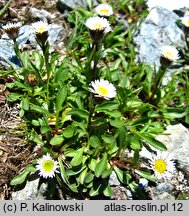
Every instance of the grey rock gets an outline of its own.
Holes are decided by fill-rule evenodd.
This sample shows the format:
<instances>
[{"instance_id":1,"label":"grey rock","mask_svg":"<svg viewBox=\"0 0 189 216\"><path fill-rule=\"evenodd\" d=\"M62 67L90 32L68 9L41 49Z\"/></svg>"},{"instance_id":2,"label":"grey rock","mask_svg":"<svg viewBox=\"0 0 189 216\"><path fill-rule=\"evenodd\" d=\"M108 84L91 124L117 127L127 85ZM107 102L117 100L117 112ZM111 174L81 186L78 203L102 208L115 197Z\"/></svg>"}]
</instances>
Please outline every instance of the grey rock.
<instances>
[{"instance_id":1,"label":"grey rock","mask_svg":"<svg viewBox=\"0 0 189 216\"><path fill-rule=\"evenodd\" d=\"M91 2L93 6L97 4L97 1L95 0L88 0L90 1L84 0L74 0L70 1L66 0L58 0L57 3L57 9L58 7L59 11L64 12L66 10L70 10L75 9L79 7L87 7L89 1L90 2Z\"/></svg>"},{"instance_id":2,"label":"grey rock","mask_svg":"<svg viewBox=\"0 0 189 216\"><path fill-rule=\"evenodd\" d=\"M55 15L54 15L43 9L40 9L40 10L34 7L31 7L30 10L30 14L31 18L35 19L33 20L38 20L47 21L52 19L55 18Z\"/></svg>"},{"instance_id":3,"label":"grey rock","mask_svg":"<svg viewBox=\"0 0 189 216\"><path fill-rule=\"evenodd\" d=\"M35 43L35 37L33 33L33 29L31 25L25 25L21 27L19 31L19 35L17 40L20 47L23 45L29 43L27 44L31 43Z\"/></svg>"},{"instance_id":4,"label":"grey rock","mask_svg":"<svg viewBox=\"0 0 189 216\"><path fill-rule=\"evenodd\" d=\"M138 185L140 189L144 189L148 187L148 183L149 183L147 179L143 178L142 178L140 179L139 180L139 184Z\"/></svg>"},{"instance_id":5,"label":"grey rock","mask_svg":"<svg viewBox=\"0 0 189 216\"><path fill-rule=\"evenodd\" d=\"M170 183L166 182L164 183L162 183L158 184L156 188L158 192L170 192L174 190L174 186Z\"/></svg>"},{"instance_id":6,"label":"grey rock","mask_svg":"<svg viewBox=\"0 0 189 216\"><path fill-rule=\"evenodd\" d=\"M63 28L63 27L56 24L50 24L49 27L49 40L51 44L57 44L61 43L63 39L67 34L65 28Z\"/></svg>"},{"instance_id":7,"label":"grey rock","mask_svg":"<svg viewBox=\"0 0 189 216\"><path fill-rule=\"evenodd\" d=\"M156 187L150 187L148 193L149 191L149 198L153 200L175 200L175 198L171 191L170 192L164 191L158 191Z\"/></svg>"},{"instance_id":8,"label":"grey rock","mask_svg":"<svg viewBox=\"0 0 189 216\"><path fill-rule=\"evenodd\" d=\"M159 194L154 197L155 200L175 200L175 197L167 192L163 192L162 194Z\"/></svg>"},{"instance_id":9,"label":"grey rock","mask_svg":"<svg viewBox=\"0 0 189 216\"><path fill-rule=\"evenodd\" d=\"M158 68L160 64L159 60L160 56L160 47L167 45L182 46L180 47L184 46L184 41L182 40L183 34L182 30L177 26L176 22L180 19L178 15L171 11L160 7L154 7L150 12L146 19L142 24L139 30L135 36L134 39L134 43L136 44L136 48L138 52L138 59L140 62L144 62L154 67L154 63Z\"/></svg>"},{"instance_id":10,"label":"grey rock","mask_svg":"<svg viewBox=\"0 0 189 216\"><path fill-rule=\"evenodd\" d=\"M25 25L20 28L18 40L19 46L21 46L28 43L33 45L36 46L36 42L34 32L33 34L33 29L31 25ZM49 27L49 42L52 44L57 44L62 42L62 40L66 35L66 33L65 28L56 24L50 24Z\"/></svg>"},{"instance_id":11,"label":"grey rock","mask_svg":"<svg viewBox=\"0 0 189 216\"><path fill-rule=\"evenodd\" d=\"M39 179L38 179L31 181L27 181L27 182L24 188L23 189L18 191L12 192L11 197L12 195L12 200L46 200L45 193L47 189L47 185L44 183L43 182L40 186L40 188L38 188L39 184Z\"/></svg>"},{"instance_id":12,"label":"grey rock","mask_svg":"<svg viewBox=\"0 0 189 216\"><path fill-rule=\"evenodd\" d=\"M15 68L16 67L20 67L21 65L14 51L13 44L14 43L10 40L5 38L6 39L0 39L0 54L1 52L0 59L0 65L2 65L6 70L10 65Z\"/></svg>"},{"instance_id":13,"label":"grey rock","mask_svg":"<svg viewBox=\"0 0 189 216\"><path fill-rule=\"evenodd\" d=\"M130 190L128 189L126 189L125 192L129 200L132 200L133 198L133 196Z\"/></svg>"},{"instance_id":14,"label":"grey rock","mask_svg":"<svg viewBox=\"0 0 189 216\"><path fill-rule=\"evenodd\" d=\"M162 1L164 0L159 1L155 0L148 0L147 3L147 5L149 8L150 9L156 6L160 6L165 8L169 10L177 10L184 7L188 7L189 4L189 0L170 0Z\"/></svg>"},{"instance_id":15,"label":"grey rock","mask_svg":"<svg viewBox=\"0 0 189 216\"><path fill-rule=\"evenodd\" d=\"M178 125L169 125L164 132L164 134L162 135L158 135L156 138L160 141L165 144L168 150L172 157L176 159L178 162L179 167L185 171L185 172L189 173L189 130L186 128L181 124L176 124Z\"/></svg>"},{"instance_id":16,"label":"grey rock","mask_svg":"<svg viewBox=\"0 0 189 216\"><path fill-rule=\"evenodd\" d=\"M114 186L116 187L112 187L112 195L110 199L113 200L127 200L132 198L130 197L128 197L127 193L127 189L125 187L119 186ZM130 195L129 192L128 194Z\"/></svg>"},{"instance_id":17,"label":"grey rock","mask_svg":"<svg viewBox=\"0 0 189 216\"><path fill-rule=\"evenodd\" d=\"M119 186L120 184L120 183L115 172L113 171L111 175L110 176L109 181L109 185L112 186Z\"/></svg>"}]
</instances>

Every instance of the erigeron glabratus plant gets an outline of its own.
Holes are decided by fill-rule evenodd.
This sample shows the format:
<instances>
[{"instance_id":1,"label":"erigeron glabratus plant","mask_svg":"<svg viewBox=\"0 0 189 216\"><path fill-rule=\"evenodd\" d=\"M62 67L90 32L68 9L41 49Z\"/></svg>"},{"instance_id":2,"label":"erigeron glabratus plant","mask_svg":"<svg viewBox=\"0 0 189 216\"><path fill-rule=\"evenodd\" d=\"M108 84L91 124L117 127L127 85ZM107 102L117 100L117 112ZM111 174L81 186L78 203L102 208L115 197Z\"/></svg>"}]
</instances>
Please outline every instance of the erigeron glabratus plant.
<instances>
[{"instance_id":1,"label":"erigeron glabratus plant","mask_svg":"<svg viewBox=\"0 0 189 216\"><path fill-rule=\"evenodd\" d=\"M167 175L174 174L174 163L159 153L155 156L154 151L166 151L166 146L162 143L155 139L156 134L162 133L166 125L177 115L176 108L170 107L175 94L165 97L165 91L171 93L173 83L169 83L166 87L162 85L162 79L168 67L178 59L179 55L171 49L165 52L160 49L160 55L168 60L169 65L162 60L159 72L152 74L153 70L145 64L139 64L134 61L135 53L131 40L137 27L133 24L126 32L122 30L122 25L113 22L112 24L104 17L99 17L85 10L80 9L69 15L68 20L75 24L74 32L69 42L65 48L67 52L63 59L60 52L50 52L48 24L40 21L32 25L34 34L37 42L40 47L41 51L24 51L18 54L23 67L17 69L14 83L8 83L6 87L14 91L8 95L9 102L20 101L20 116L24 118L28 127L27 139L32 146L36 159L30 164L16 177L11 181L11 185L22 184L30 174L35 174L48 184L49 190L53 193L56 187L64 191L71 191L83 199L99 195L111 196L112 192L109 183L110 175L115 172L120 183L140 197L138 180L141 176L151 181L159 180L162 175L165 180ZM143 147L153 152L153 157L143 160L140 156L140 152ZM179 110L179 117L183 118L186 111ZM181 102L176 100L175 104L179 106Z\"/></svg>"}]
</instances>

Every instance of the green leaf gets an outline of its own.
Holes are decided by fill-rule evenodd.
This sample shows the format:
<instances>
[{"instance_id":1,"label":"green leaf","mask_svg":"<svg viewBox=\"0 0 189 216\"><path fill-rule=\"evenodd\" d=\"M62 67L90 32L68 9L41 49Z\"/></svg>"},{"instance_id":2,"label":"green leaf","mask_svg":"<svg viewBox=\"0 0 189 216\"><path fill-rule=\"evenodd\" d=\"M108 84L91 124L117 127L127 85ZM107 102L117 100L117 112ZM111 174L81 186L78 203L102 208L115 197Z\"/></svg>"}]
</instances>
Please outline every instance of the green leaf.
<instances>
[{"instance_id":1,"label":"green leaf","mask_svg":"<svg viewBox=\"0 0 189 216\"><path fill-rule=\"evenodd\" d=\"M89 168L94 172L97 164L98 164L97 160L96 160L92 158L89 164Z\"/></svg>"},{"instance_id":2,"label":"green leaf","mask_svg":"<svg viewBox=\"0 0 189 216\"><path fill-rule=\"evenodd\" d=\"M77 155L72 159L70 163L73 167L77 166L81 164L83 160L83 154L84 148L81 148L81 149L77 151Z\"/></svg>"},{"instance_id":3,"label":"green leaf","mask_svg":"<svg viewBox=\"0 0 189 216\"><path fill-rule=\"evenodd\" d=\"M84 184L85 178L87 174L88 168L85 169L80 173L79 178L78 178L80 183L83 184Z\"/></svg>"},{"instance_id":4,"label":"green leaf","mask_svg":"<svg viewBox=\"0 0 189 216\"><path fill-rule=\"evenodd\" d=\"M112 126L119 129L119 128L123 126L124 122L120 119L118 118L114 119L110 119L109 121L111 126Z\"/></svg>"},{"instance_id":5,"label":"green leaf","mask_svg":"<svg viewBox=\"0 0 189 216\"><path fill-rule=\"evenodd\" d=\"M71 190L76 193L80 192L78 190L78 185L75 183L71 184L68 185Z\"/></svg>"},{"instance_id":6,"label":"green leaf","mask_svg":"<svg viewBox=\"0 0 189 216\"><path fill-rule=\"evenodd\" d=\"M68 149L65 149L64 154L66 157L75 157L76 156L78 152L75 150L70 148L66 148Z\"/></svg>"},{"instance_id":7,"label":"green leaf","mask_svg":"<svg viewBox=\"0 0 189 216\"><path fill-rule=\"evenodd\" d=\"M68 69L64 66L59 68L58 68L55 74L55 82L63 82L69 79L70 78L70 74Z\"/></svg>"},{"instance_id":8,"label":"green leaf","mask_svg":"<svg viewBox=\"0 0 189 216\"><path fill-rule=\"evenodd\" d=\"M108 151L108 155L112 155L110 156L112 157L116 156L117 152L119 149L117 145L113 145L113 147Z\"/></svg>"},{"instance_id":9,"label":"green leaf","mask_svg":"<svg viewBox=\"0 0 189 216\"><path fill-rule=\"evenodd\" d=\"M94 148L98 148L96 147L101 146L101 143L98 137L93 135L93 136L90 137L89 141L89 145Z\"/></svg>"},{"instance_id":10,"label":"green leaf","mask_svg":"<svg viewBox=\"0 0 189 216\"><path fill-rule=\"evenodd\" d=\"M32 123L33 126L40 126L40 124L38 120L32 119L31 123Z\"/></svg>"},{"instance_id":11,"label":"green leaf","mask_svg":"<svg viewBox=\"0 0 189 216\"><path fill-rule=\"evenodd\" d=\"M112 190L110 186L110 185L107 184L107 185L103 191L103 194L107 197L111 197L112 195Z\"/></svg>"},{"instance_id":12,"label":"green leaf","mask_svg":"<svg viewBox=\"0 0 189 216\"><path fill-rule=\"evenodd\" d=\"M96 196L100 194L100 190L101 186L102 186L100 182L96 183L95 185L92 185L94 186L90 189L89 194L91 197Z\"/></svg>"},{"instance_id":13,"label":"green leaf","mask_svg":"<svg viewBox=\"0 0 189 216\"><path fill-rule=\"evenodd\" d=\"M58 157L58 160L60 168L60 172L62 180L67 184L69 184L68 177L65 170L64 165L63 165L61 157Z\"/></svg>"},{"instance_id":14,"label":"green leaf","mask_svg":"<svg viewBox=\"0 0 189 216\"><path fill-rule=\"evenodd\" d=\"M25 111L29 110L29 101L28 97L24 97L21 102L21 105L22 109L27 110Z\"/></svg>"},{"instance_id":15,"label":"green leaf","mask_svg":"<svg viewBox=\"0 0 189 216\"><path fill-rule=\"evenodd\" d=\"M44 60L41 54L37 51L33 51L32 54L32 56L35 60L35 65L39 70L43 67L44 63Z\"/></svg>"},{"instance_id":16,"label":"green leaf","mask_svg":"<svg viewBox=\"0 0 189 216\"><path fill-rule=\"evenodd\" d=\"M110 111L106 110L105 112L104 110L104 113L115 118L119 118L123 115L120 114L122 113L116 110Z\"/></svg>"},{"instance_id":17,"label":"green leaf","mask_svg":"<svg viewBox=\"0 0 189 216\"><path fill-rule=\"evenodd\" d=\"M8 94L8 101L13 102L14 102L21 98L22 95L17 93L12 93Z\"/></svg>"},{"instance_id":18,"label":"green leaf","mask_svg":"<svg viewBox=\"0 0 189 216\"><path fill-rule=\"evenodd\" d=\"M128 184L130 179L131 179L131 178L130 174L128 174L120 169L118 167L114 166L114 171L115 171L120 182L124 184Z\"/></svg>"},{"instance_id":19,"label":"green leaf","mask_svg":"<svg viewBox=\"0 0 189 216\"><path fill-rule=\"evenodd\" d=\"M64 87L60 89L57 95L56 100L56 111L59 112L60 112L63 107L62 107L65 100L67 96L67 89L65 85Z\"/></svg>"},{"instance_id":20,"label":"green leaf","mask_svg":"<svg viewBox=\"0 0 189 216\"><path fill-rule=\"evenodd\" d=\"M101 176L102 178L106 178L111 175L113 169L111 168L104 170Z\"/></svg>"},{"instance_id":21,"label":"green leaf","mask_svg":"<svg viewBox=\"0 0 189 216\"><path fill-rule=\"evenodd\" d=\"M135 134L139 135L137 136L141 138L149 144L153 146L155 148L163 151L167 150L166 146L162 143L154 138L148 135L143 133L135 132Z\"/></svg>"},{"instance_id":22,"label":"green leaf","mask_svg":"<svg viewBox=\"0 0 189 216\"><path fill-rule=\"evenodd\" d=\"M108 135L102 135L102 138L105 143L110 144L116 144L116 142L114 136Z\"/></svg>"},{"instance_id":23,"label":"green leaf","mask_svg":"<svg viewBox=\"0 0 189 216\"><path fill-rule=\"evenodd\" d=\"M108 163L107 157L107 153L106 152L100 162L96 165L95 171L95 175L96 177L100 177L103 172L107 167Z\"/></svg>"},{"instance_id":24,"label":"green leaf","mask_svg":"<svg viewBox=\"0 0 189 216\"><path fill-rule=\"evenodd\" d=\"M45 134L46 133L51 132L51 128L48 126L42 126L40 129L41 134Z\"/></svg>"},{"instance_id":25,"label":"green leaf","mask_svg":"<svg viewBox=\"0 0 189 216\"><path fill-rule=\"evenodd\" d=\"M64 129L64 130L62 134L65 138L71 138L74 134L75 130L73 126L69 125Z\"/></svg>"},{"instance_id":26,"label":"green leaf","mask_svg":"<svg viewBox=\"0 0 189 216\"><path fill-rule=\"evenodd\" d=\"M128 136L127 129L123 124L118 130L117 128L116 134L118 134L117 141L118 139L118 146L123 149L124 147L125 149L128 144Z\"/></svg>"},{"instance_id":27,"label":"green leaf","mask_svg":"<svg viewBox=\"0 0 189 216\"><path fill-rule=\"evenodd\" d=\"M58 60L58 59L61 55L61 53L55 53L51 55L51 57L50 61L51 65L57 60Z\"/></svg>"},{"instance_id":28,"label":"green leaf","mask_svg":"<svg viewBox=\"0 0 189 216\"><path fill-rule=\"evenodd\" d=\"M151 181L155 182L157 179L156 177L149 172L139 170L135 170L136 173L142 177Z\"/></svg>"},{"instance_id":29,"label":"green leaf","mask_svg":"<svg viewBox=\"0 0 189 216\"><path fill-rule=\"evenodd\" d=\"M104 102L100 104L96 105L95 110L95 112L107 110L108 111L110 111L118 109L119 105L119 104L116 103L111 101L108 101Z\"/></svg>"},{"instance_id":30,"label":"green leaf","mask_svg":"<svg viewBox=\"0 0 189 216\"><path fill-rule=\"evenodd\" d=\"M82 166L80 164L80 166L68 168L66 171L67 176L75 176L82 172L86 167L86 165Z\"/></svg>"},{"instance_id":31,"label":"green leaf","mask_svg":"<svg viewBox=\"0 0 189 216\"><path fill-rule=\"evenodd\" d=\"M58 145L62 143L64 139L63 137L59 135L55 135L50 141L50 144L54 146L54 145Z\"/></svg>"},{"instance_id":32,"label":"green leaf","mask_svg":"<svg viewBox=\"0 0 189 216\"><path fill-rule=\"evenodd\" d=\"M182 118L186 116L187 114L187 112L181 112L183 113L175 112L165 112L167 113L163 113L163 116L168 119Z\"/></svg>"},{"instance_id":33,"label":"green leaf","mask_svg":"<svg viewBox=\"0 0 189 216\"><path fill-rule=\"evenodd\" d=\"M25 170L25 171L22 172L22 173L15 177L11 180L10 185L14 186L15 185L21 184L25 181L27 177L30 172Z\"/></svg>"},{"instance_id":34,"label":"green leaf","mask_svg":"<svg viewBox=\"0 0 189 216\"><path fill-rule=\"evenodd\" d=\"M25 113L24 109L20 109L19 114L20 118L24 118L23 117Z\"/></svg>"},{"instance_id":35,"label":"green leaf","mask_svg":"<svg viewBox=\"0 0 189 216\"><path fill-rule=\"evenodd\" d=\"M31 134L29 136L29 140L30 140L38 144L43 144L43 142L41 138L37 133L36 131L32 130Z\"/></svg>"},{"instance_id":36,"label":"green leaf","mask_svg":"<svg viewBox=\"0 0 189 216\"><path fill-rule=\"evenodd\" d=\"M142 103L140 100L135 100L137 99L133 100L127 101L126 106L129 108L136 108L141 107Z\"/></svg>"},{"instance_id":37,"label":"green leaf","mask_svg":"<svg viewBox=\"0 0 189 216\"><path fill-rule=\"evenodd\" d=\"M89 171L86 176L84 181L86 182L84 183L91 183L89 182L93 181L94 177L94 174L90 171Z\"/></svg>"},{"instance_id":38,"label":"green leaf","mask_svg":"<svg viewBox=\"0 0 189 216\"><path fill-rule=\"evenodd\" d=\"M43 114L48 116L51 114L45 109L40 107L33 104L30 104L30 109L31 111L35 111L35 112Z\"/></svg>"},{"instance_id":39,"label":"green leaf","mask_svg":"<svg viewBox=\"0 0 189 216\"><path fill-rule=\"evenodd\" d=\"M22 61L24 67L27 68L28 66L28 64L30 56L30 52L29 51L25 51L21 53L21 57Z\"/></svg>"},{"instance_id":40,"label":"green leaf","mask_svg":"<svg viewBox=\"0 0 189 216\"><path fill-rule=\"evenodd\" d=\"M141 146L140 139L136 138L138 137L133 136L131 139L131 144L130 145L131 149L136 150L141 150Z\"/></svg>"},{"instance_id":41,"label":"green leaf","mask_svg":"<svg viewBox=\"0 0 189 216\"><path fill-rule=\"evenodd\" d=\"M36 172L36 168L31 164L30 164L26 166L25 169L26 171L31 173L32 171L33 173Z\"/></svg>"},{"instance_id":42,"label":"green leaf","mask_svg":"<svg viewBox=\"0 0 189 216\"><path fill-rule=\"evenodd\" d=\"M78 109L74 109L74 110L68 112L69 115L77 116L81 118L88 119L89 113L85 110Z\"/></svg>"}]
</instances>

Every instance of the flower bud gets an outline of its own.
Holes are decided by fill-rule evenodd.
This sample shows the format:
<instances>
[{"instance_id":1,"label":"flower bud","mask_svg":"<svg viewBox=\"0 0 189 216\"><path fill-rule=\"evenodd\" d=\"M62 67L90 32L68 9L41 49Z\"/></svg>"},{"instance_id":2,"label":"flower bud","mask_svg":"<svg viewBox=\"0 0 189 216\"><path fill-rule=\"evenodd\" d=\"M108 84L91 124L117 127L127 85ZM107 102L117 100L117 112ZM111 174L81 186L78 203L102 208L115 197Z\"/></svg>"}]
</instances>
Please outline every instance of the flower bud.
<instances>
[{"instance_id":1,"label":"flower bud","mask_svg":"<svg viewBox=\"0 0 189 216\"><path fill-rule=\"evenodd\" d=\"M31 86L35 86L37 83L37 77L34 73L30 73L26 75L25 79L27 83Z\"/></svg>"}]
</instances>

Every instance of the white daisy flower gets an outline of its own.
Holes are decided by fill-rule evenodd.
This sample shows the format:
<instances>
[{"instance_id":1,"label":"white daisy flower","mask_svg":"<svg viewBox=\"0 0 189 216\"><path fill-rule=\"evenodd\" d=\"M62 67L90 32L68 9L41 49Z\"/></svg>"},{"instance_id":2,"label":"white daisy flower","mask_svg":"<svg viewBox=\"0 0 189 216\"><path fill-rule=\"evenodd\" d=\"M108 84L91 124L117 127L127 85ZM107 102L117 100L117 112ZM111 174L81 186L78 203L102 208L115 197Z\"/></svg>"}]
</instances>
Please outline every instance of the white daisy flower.
<instances>
[{"instance_id":1,"label":"white daisy flower","mask_svg":"<svg viewBox=\"0 0 189 216\"><path fill-rule=\"evenodd\" d=\"M18 36L18 32L20 27L22 26L22 23L20 22L16 23L9 23L5 25L2 27L11 39L15 40Z\"/></svg>"},{"instance_id":2,"label":"white daisy flower","mask_svg":"<svg viewBox=\"0 0 189 216\"><path fill-rule=\"evenodd\" d=\"M32 26L34 30L35 34L42 34L46 32L48 32L48 23L43 21L39 21L37 22L32 24Z\"/></svg>"},{"instance_id":3,"label":"white daisy flower","mask_svg":"<svg viewBox=\"0 0 189 216\"><path fill-rule=\"evenodd\" d=\"M97 17L91 17L87 19L86 23L85 23L88 28L92 31L101 31L106 33L110 31L111 31L111 29L109 21L105 18L96 16Z\"/></svg>"},{"instance_id":4,"label":"white daisy flower","mask_svg":"<svg viewBox=\"0 0 189 216\"><path fill-rule=\"evenodd\" d=\"M174 61L180 58L179 55L179 54L176 48L171 46L163 46L160 51L161 52L161 56L169 60L170 61Z\"/></svg>"},{"instance_id":5,"label":"white daisy flower","mask_svg":"<svg viewBox=\"0 0 189 216\"><path fill-rule=\"evenodd\" d=\"M108 4L102 4L98 5L95 9L96 13L101 16L108 17L112 15L113 14L113 10L111 6Z\"/></svg>"},{"instance_id":6,"label":"white daisy flower","mask_svg":"<svg viewBox=\"0 0 189 216\"><path fill-rule=\"evenodd\" d=\"M189 28L189 16L185 16L181 18L181 21L184 26L188 28Z\"/></svg>"},{"instance_id":7,"label":"white daisy flower","mask_svg":"<svg viewBox=\"0 0 189 216\"><path fill-rule=\"evenodd\" d=\"M9 31L13 29L16 30L14 29L19 29L22 25L22 23L20 22L16 23L9 23L5 25L2 27L4 30Z\"/></svg>"},{"instance_id":8,"label":"white daisy flower","mask_svg":"<svg viewBox=\"0 0 189 216\"><path fill-rule=\"evenodd\" d=\"M36 168L39 172L39 175L43 177L44 178L53 178L55 175L55 173L59 173L59 171L57 169L59 168L58 163L58 162L53 160L51 156L48 153L41 158L37 160L37 163Z\"/></svg>"},{"instance_id":9,"label":"white daisy flower","mask_svg":"<svg viewBox=\"0 0 189 216\"><path fill-rule=\"evenodd\" d=\"M95 94L96 97L102 97L108 100L111 98L114 98L116 95L116 90L114 86L112 85L114 84L109 83L109 81L102 79L98 80L96 80L91 82L91 88L89 88L90 91Z\"/></svg>"},{"instance_id":10,"label":"white daisy flower","mask_svg":"<svg viewBox=\"0 0 189 216\"><path fill-rule=\"evenodd\" d=\"M150 165L154 172L156 177L159 179L163 179L161 178L167 179L171 178L176 169L175 166L174 162L171 160L173 160L167 152L159 152L158 150L157 155L153 155L150 162Z\"/></svg>"}]
</instances>

